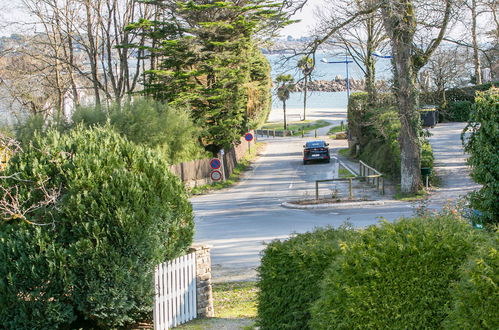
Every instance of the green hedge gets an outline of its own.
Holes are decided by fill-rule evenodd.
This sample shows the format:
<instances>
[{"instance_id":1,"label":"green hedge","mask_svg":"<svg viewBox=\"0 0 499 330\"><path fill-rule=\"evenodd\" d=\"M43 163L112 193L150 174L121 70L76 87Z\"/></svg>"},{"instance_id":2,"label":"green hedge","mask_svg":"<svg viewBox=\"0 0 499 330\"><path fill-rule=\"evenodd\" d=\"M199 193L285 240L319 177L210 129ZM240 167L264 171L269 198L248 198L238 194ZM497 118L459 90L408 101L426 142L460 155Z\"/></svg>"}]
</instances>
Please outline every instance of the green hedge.
<instances>
[{"instance_id":1,"label":"green hedge","mask_svg":"<svg viewBox=\"0 0 499 330\"><path fill-rule=\"evenodd\" d=\"M398 141L398 136L400 128L400 124L395 106L395 100L393 94L389 93L379 94L377 103L374 108L367 105L367 93L353 93L350 98L348 109L348 128L349 136L354 139L354 142L359 144L360 148L359 158L371 166L383 173L395 178L400 177L400 149ZM350 154L355 154L356 150L352 149Z\"/></svg>"},{"instance_id":2,"label":"green hedge","mask_svg":"<svg viewBox=\"0 0 499 330\"><path fill-rule=\"evenodd\" d=\"M336 258L324 277L321 298L314 304L310 328L318 329L440 329L447 314L447 308L452 300L449 289L451 284L460 278L459 268L467 257L475 251L478 245L484 242L484 233L473 229L466 222L449 215L443 216L403 219L394 223L384 222L378 226L372 226L365 229L359 239L343 245L341 257Z\"/></svg>"},{"instance_id":3,"label":"green hedge","mask_svg":"<svg viewBox=\"0 0 499 330\"><path fill-rule=\"evenodd\" d=\"M475 182L482 184L482 188L478 191L472 193L470 197L472 207L482 213L480 219L475 219L476 223L481 223L491 227L499 225L499 88L493 88L488 91L477 94L476 103L470 116L470 121L464 131L463 135L465 151L469 153L468 163L471 167L471 176Z\"/></svg>"},{"instance_id":4,"label":"green hedge","mask_svg":"<svg viewBox=\"0 0 499 330\"><path fill-rule=\"evenodd\" d=\"M495 234L491 240L481 246L479 250L462 268L462 273L460 281L453 287L451 293L453 302L451 310L445 323L446 329L499 329L499 317L498 317L499 305L499 235Z\"/></svg>"},{"instance_id":5,"label":"green hedge","mask_svg":"<svg viewBox=\"0 0 499 330\"><path fill-rule=\"evenodd\" d=\"M298 235L286 241L274 241L268 245L263 254L259 270L260 280L258 284L260 291L258 298L258 323L261 329L308 329L308 322L310 318L309 306L320 296L320 284L324 271L340 252L339 245L343 242L350 242L356 233L351 229L344 227L337 229L330 228L324 229L319 229L313 232Z\"/></svg>"},{"instance_id":6,"label":"green hedge","mask_svg":"<svg viewBox=\"0 0 499 330\"><path fill-rule=\"evenodd\" d=\"M0 324L11 329L56 328L117 328L140 320L151 313L153 290L152 273L156 264L179 255L191 245L193 234L193 213L185 190L179 179L168 172L168 164L157 154L127 141L108 126L89 130L79 127L64 135L50 130L45 137L37 136L10 160L5 175L19 174L14 178L0 181L3 188L11 192L19 201L25 210L43 200L43 189L59 191L60 195L55 202L44 205L25 214L1 214L0 229Z\"/></svg>"}]
</instances>

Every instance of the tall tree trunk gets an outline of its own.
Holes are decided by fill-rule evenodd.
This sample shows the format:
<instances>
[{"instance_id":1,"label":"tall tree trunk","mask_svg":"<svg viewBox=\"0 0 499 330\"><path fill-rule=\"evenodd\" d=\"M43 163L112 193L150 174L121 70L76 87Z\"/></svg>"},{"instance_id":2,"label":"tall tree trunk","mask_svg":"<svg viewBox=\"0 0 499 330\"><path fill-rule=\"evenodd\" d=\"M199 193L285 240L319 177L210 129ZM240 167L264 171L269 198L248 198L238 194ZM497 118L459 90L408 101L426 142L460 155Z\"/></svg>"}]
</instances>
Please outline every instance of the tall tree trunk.
<instances>
[{"instance_id":1,"label":"tall tree trunk","mask_svg":"<svg viewBox=\"0 0 499 330\"><path fill-rule=\"evenodd\" d=\"M375 61L373 57L373 53L375 50L373 39L374 33L374 26L375 24L374 19L372 16L366 20L367 31L366 54L365 63L366 69L365 73L366 85L366 90L368 94L368 100L371 106L376 104L377 98L376 82Z\"/></svg>"},{"instance_id":2,"label":"tall tree trunk","mask_svg":"<svg viewBox=\"0 0 499 330\"><path fill-rule=\"evenodd\" d=\"M287 130L286 112L286 101L283 101L283 105L284 119L284 131L285 131ZM284 132L284 137L285 135L286 132Z\"/></svg>"},{"instance_id":3,"label":"tall tree trunk","mask_svg":"<svg viewBox=\"0 0 499 330\"><path fill-rule=\"evenodd\" d=\"M413 51L412 45L416 28L416 19L412 3L404 1L397 1L391 6L387 6L383 7L383 17L386 30L390 37L392 45L392 52L394 68L394 84L395 92L398 103L399 120L401 124L399 140L401 155L401 191L404 193L413 193L418 191L421 186L419 131L419 117L416 110L417 104L417 91L415 81L415 75L412 55Z\"/></svg>"},{"instance_id":4,"label":"tall tree trunk","mask_svg":"<svg viewBox=\"0 0 499 330\"><path fill-rule=\"evenodd\" d=\"M307 120L306 119L306 107L307 99L308 81L308 77L306 74L304 77L304 99L303 116L303 121Z\"/></svg>"},{"instance_id":5,"label":"tall tree trunk","mask_svg":"<svg viewBox=\"0 0 499 330\"><path fill-rule=\"evenodd\" d=\"M472 24L471 28L472 32L472 40L473 56L474 64L475 82L477 85L482 84L481 69L481 65L480 61L478 45L477 36L477 8L476 0L472 0L471 6Z\"/></svg>"},{"instance_id":6,"label":"tall tree trunk","mask_svg":"<svg viewBox=\"0 0 499 330\"><path fill-rule=\"evenodd\" d=\"M95 102L96 106L100 106L101 102L100 97L99 90L98 63L98 48L99 48L97 35L94 35L94 31L92 19L92 6L90 0L85 0L86 18L86 22L87 34L89 44L88 55L90 63L90 67L92 78L94 92Z\"/></svg>"}]
</instances>

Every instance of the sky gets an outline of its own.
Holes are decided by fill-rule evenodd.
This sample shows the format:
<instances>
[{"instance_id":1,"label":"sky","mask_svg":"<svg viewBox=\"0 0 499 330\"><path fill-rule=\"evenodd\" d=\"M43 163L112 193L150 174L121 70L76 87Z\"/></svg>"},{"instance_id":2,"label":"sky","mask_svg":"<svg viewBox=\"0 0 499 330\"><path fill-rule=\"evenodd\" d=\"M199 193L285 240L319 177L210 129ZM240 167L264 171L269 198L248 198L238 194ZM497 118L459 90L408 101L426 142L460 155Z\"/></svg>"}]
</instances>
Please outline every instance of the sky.
<instances>
[{"instance_id":1,"label":"sky","mask_svg":"<svg viewBox=\"0 0 499 330\"><path fill-rule=\"evenodd\" d=\"M301 22L290 25L283 29L281 33L283 37L290 35L296 38L302 36L308 35L309 28L313 26L314 19L313 18L313 14L315 7L323 2L323 0L308 0L302 11L298 12L293 18L302 20ZM7 21L25 21L30 18L20 10L15 8L21 6L22 0L9 0L8 4L7 2L0 5L0 20ZM0 36L9 36L17 30L13 25L9 25L3 28L0 25ZM0 3L4 2L4 0L0 0Z\"/></svg>"}]
</instances>

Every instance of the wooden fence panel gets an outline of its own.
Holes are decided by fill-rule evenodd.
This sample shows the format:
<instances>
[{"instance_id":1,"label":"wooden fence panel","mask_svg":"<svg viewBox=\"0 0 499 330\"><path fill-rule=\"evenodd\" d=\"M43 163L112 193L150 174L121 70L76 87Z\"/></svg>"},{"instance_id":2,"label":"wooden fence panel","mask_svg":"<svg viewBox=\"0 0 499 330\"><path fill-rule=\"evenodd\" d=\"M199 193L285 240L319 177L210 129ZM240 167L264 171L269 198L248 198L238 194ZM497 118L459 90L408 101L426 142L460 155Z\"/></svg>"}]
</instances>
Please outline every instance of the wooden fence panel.
<instances>
[{"instance_id":1,"label":"wooden fence panel","mask_svg":"<svg viewBox=\"0 0 499 330\"><path fill-rule=\"evenodd\" d=\"M165 330L180 325L197 317L196 294L196 254L192 253L161 264L156 267L154 279L155 285L154 326L155 330Z\"/></svg>"}]
</instances>

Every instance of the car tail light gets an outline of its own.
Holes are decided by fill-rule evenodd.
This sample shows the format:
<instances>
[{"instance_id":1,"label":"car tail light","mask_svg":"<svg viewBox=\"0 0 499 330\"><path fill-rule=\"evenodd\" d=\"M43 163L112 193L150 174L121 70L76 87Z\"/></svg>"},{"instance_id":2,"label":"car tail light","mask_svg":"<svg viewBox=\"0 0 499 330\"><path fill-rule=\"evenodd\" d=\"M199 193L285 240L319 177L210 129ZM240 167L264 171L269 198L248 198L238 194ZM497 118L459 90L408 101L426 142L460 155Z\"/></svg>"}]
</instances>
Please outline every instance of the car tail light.
<instances>
[{"instance_id":1,"label":"car tail light","mask_svg":"<svg viewBox=\"0 0 499 330\"><path fill-rule=\"evenodd\" d=\"M327 151L327 148L321 148L321 151Z\"/></svg>"}]
</instances>

